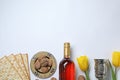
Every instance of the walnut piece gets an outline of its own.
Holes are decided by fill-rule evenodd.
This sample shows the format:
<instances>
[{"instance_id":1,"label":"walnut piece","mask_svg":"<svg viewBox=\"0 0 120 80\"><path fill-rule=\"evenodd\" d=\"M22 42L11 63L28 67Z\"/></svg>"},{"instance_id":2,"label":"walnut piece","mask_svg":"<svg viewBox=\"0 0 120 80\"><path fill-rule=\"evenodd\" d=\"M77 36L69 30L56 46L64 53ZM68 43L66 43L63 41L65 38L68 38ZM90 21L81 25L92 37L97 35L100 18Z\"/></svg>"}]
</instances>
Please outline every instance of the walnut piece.
<instances>
[{"instance_id":1,"label":"walnut piece","mask_svg":"<svg viewBox=\"0 0 120 80\"><path fill-rule=\"evenodd\" d=\"M40 72L45 73L49 71L50 70L46 67L41 67L39 70Z\"/></svg>"},{"instance_id":2,"label":"walnut piece","mask_svg":"<svg viewBox=\"0 0 120 80\"><path fill-rule=\"evenodd\" d=\"M40 68L40 64L39 60L36 60L35 65L35 69L39 69Z\"/></svg>"},{"instance_id":3,"label":"walnut piece","mask_svg":"<svg viewBox=\"0 0 120 80\"><path fill-rule=\"evenodd\" d=\"M85 77L83 75L79 75L78 80L85 80Z\"/></svg>"},{"instance_id":4,"label":"walnut piece","mask_svg":"<svg viewBox=\"0 0 120 80\"><path fill-rule=\"evenodd\" d=\"M51 80L58 80L54 77L52 77Z\"/></svg>"}]
</instances>

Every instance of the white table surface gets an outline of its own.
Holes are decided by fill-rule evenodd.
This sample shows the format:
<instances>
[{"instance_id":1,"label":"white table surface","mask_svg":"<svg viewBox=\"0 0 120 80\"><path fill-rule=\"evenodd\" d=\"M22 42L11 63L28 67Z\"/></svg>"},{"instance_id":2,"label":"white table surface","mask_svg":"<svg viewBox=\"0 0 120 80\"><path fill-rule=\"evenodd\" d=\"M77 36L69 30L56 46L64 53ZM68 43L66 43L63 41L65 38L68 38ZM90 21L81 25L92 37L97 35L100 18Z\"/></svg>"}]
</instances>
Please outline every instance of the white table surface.
<instances>
[{"instance_id":1,"label":"white table surface","mask_svg":"<svg viewBox=\"0 0 120 80\"><path fill-rule=\"evenodd\" d=\"M58 66L60 61L63 57L63 43L67 41L71 42L72 52L72 59L75 63L76 67L77 75L83 74L78 67L78 65L75 59L81 55L86 55L89 57L90 61L91 68L90 75L91 80L95 80L94 71L94 64L93 59L96 58L100 58L111 59L112 52L116 50L120 52L120 1L118 0L87 0L89 1L83 0L0 0L0 57L11 54L12 53L28 53L29 57L29 62L30 60L34 54L40 51L47 51L53 54L55 57L57 61L57 70L53 76L57 78L58 80ZM37 79L31 72L31 80L33 80ZM118 80L120 79L120 69L118 72ZM45 80L49 80L49 78L47 79L43 79Z\"/></svg>"}]
</instances>

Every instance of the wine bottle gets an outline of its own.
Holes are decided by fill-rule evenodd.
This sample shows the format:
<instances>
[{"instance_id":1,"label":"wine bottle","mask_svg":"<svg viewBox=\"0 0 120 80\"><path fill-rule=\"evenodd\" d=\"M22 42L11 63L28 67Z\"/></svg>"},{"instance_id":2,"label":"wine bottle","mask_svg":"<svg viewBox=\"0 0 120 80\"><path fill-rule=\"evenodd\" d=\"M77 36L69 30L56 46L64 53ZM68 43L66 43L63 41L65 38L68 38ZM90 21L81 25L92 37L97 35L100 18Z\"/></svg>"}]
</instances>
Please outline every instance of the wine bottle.
<instances>
[{"instance_id":1,"label":"wine bottle","mask_svg":"<svg viewBox=\"0 0 120 80\"><path fill-rule=\"evenodd\" d=\"M59 67L59 80L75 80L75 67L74 63L70 58L70 43L66 42L65 44L64 42L64 57L62 61L60 62Z\"/></svg>"}]
</instances>

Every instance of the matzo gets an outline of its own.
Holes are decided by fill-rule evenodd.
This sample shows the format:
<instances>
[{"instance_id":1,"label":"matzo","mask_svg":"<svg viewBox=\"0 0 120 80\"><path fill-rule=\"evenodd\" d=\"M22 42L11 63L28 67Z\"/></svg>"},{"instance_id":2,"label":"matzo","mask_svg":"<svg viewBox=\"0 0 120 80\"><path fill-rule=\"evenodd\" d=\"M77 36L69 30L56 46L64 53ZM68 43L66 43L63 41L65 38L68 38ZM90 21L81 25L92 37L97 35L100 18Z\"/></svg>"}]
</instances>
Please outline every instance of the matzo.
<instances>
[{"instance_id":1,"label":"matzo","mask_svg":"<svg viewBox=\"0 0 120 80\"><path fill-rule=\"evenodd\" d=\"M30 76L29 67L28 58L28 54L22 54L23 61L28 75L28 76L30 80Z\"/></svg>"},{"instance_id":2,"label":"matzo","mask_svg":"<svg viewBox=\"0 0 120 80\"><path fill-rule=\"evenodd\" d=\"M0 80L5 80L6 76L7 76L9 69L10 66L6 66L7 62L5 58L6 57L4 57L0 59Z\"/></svg>"},{"instance_id":3,"label":"matzo","mask_svg":"<svg viewBox=\"0 0 120 80\"><path fill-rule=\"evenodd\" d=\"M7 59L6 56L4 57L0 60L0 79L3 80L22 80L18 73L17 72L11 64ZM5 79L5 77L6 77L6 78Z\"/></svg>"},{"instance_id":4,"label":"matzo","mask_svg":"<svg viewBox=\"0 0 120 80\"><path fill-rule=\"evenodd\" d=\"M27 72L25 68L25 66L23 62L22 55L20 54L16 54L15 57L17 61L17 64L18 62L21 68L23 72L24 70L25 75L27 78L28 79L30 78L27 76Z\"/></svg>"},{"instance_id":5,"label":"matzo","mask_svg":"<svg viewBox=\"0 0 120 80\"><path fill-rule=\"evenodd\" d=\"M13 66L17 71L22 78L24 80L28 80L26 76L25 75L24 71L22 71L22 69L18 63L17 62L14 55L12 54L6 57L8 58L8 59Z\"/></svg>"}]
</instances>

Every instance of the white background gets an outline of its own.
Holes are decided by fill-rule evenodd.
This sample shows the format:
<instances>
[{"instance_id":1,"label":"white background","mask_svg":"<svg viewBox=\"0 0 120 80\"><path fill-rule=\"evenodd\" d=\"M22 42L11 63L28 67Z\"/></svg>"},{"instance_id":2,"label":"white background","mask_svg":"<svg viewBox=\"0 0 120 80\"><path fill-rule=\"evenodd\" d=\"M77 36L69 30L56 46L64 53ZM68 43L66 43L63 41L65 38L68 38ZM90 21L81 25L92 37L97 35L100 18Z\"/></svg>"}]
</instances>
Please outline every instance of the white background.
<instances>
[{"instance_id":1,"label":"white background","mask_svg":"<svg viewBox=\"0 0 120 80\"><path fill-rule=\"evenodd\" d=\"M63 57L63 43L67 41L71 42L72 52L72 59L75 63L77 72L77 76L81 74L83 74L78 67L78 65L75 59L81 55L86 55L88 56L90 60L90 64L91 68L90 75L91 80L95 80L94 71L93 59L96 58L103 58L110 59L111 61L112 52L116 50L120 52L120 0L0 0L0 57L11 54L12 53L28 53L29 55L29 62L30 60L34 54L40 51L47 51L53 54L57 60L57 64L58 66L60 61ZM58 67L56 72L53 76L57 78L58 80ZM33 80L37 79L31 72L31 80ZM118 80L120 80L120 71L119 69L118 76ZM48 79L50 78L46 79L44 80L50 80Z\"/></svg>"}]
</instances>

